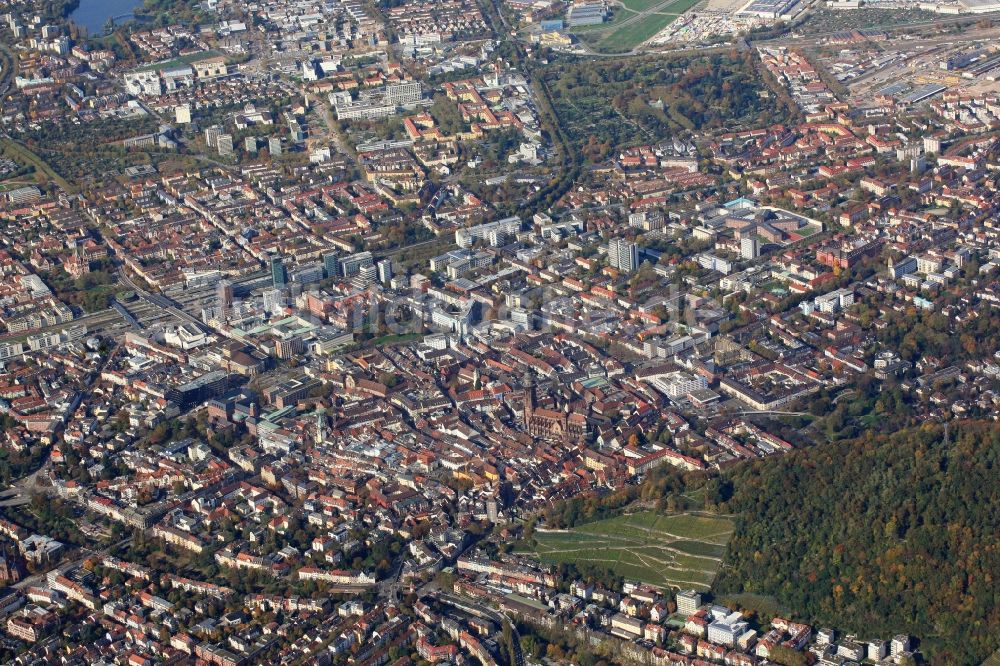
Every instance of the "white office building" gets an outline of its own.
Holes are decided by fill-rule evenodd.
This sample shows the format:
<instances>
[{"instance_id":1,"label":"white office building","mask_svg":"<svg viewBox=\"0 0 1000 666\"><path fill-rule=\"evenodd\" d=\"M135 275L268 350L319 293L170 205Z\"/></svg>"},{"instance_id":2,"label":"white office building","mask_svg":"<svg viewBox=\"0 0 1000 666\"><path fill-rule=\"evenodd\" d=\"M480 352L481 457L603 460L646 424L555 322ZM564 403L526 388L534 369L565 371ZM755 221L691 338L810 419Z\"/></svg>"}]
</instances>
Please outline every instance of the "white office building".
<instances>
[{"instance_id":1,"label":"white office building","mask_svg":"<svg viewBox=\"0 0 1000 666\"><path fill-rule=\"evenodd\" d=\"M608 261L611 266L625 272L630 272L636 270L639 264L638 255L638 246L634 243L621 239L614 239L609 243L608 250Z\"/></svg>"},{"instance_id":2,"label":"white office building","mask_svg":"<svg viewBox=\"0 0 1000 666\"><path fill-rule=\"evenodd\" d=\"M738 612L729 613L728 609L717 610L713 607L712 616L716 619L708 626L707 639L711 643L728 647L735 647L738 637L747 631L748 623L743 620L742 613Z\"/></svg>"},{"instance_id":3,"label":"white office building","mask_svg":"<svg viewBox=\"0 0 1000 666\"><path fill-rule=\"evenodd\" d=\"M656 378L652 382L656 388L673 399L681 398L697 390L708 388L706 378L700 375L695 375L680 371L675 371Z\"/></svg>"},{"instance_id":4,"label":"white office building","mask_svg":"<svg viewBox=\"0 0 1000 666\"><path fill-rule=\"evenodd\" d=\"M521 228L521 219L515 216L492 222L459 229L455 233L455 240L457 245L462 248L469 248L477 241L490 239L497 240L503 237L517 234Z\"/></svg>"},{"instance_id":5,"label":"white office building","mask_svg":"<svg viewBox=\"0 0 1000 666\"><path fill-rule=\"evenodd\" d=\"M814 305L816 310L825 313L834 313L839 312L851 306L855 301L855 294L852 290L846 289L839 289L826 294L819 296L814 299Z\"/></svg>"},{"instance_id":6,"label":"white office building","mask_svg":"<svg viewBox=\"0 0 1000 666\"><path fill-rule=\"evenodd\" d=\"M692 615L698 610L702 603L702 598L701 594L694 590L678 591L676 597L677 611L686 616Z\"/></svg>"}]
</instances>

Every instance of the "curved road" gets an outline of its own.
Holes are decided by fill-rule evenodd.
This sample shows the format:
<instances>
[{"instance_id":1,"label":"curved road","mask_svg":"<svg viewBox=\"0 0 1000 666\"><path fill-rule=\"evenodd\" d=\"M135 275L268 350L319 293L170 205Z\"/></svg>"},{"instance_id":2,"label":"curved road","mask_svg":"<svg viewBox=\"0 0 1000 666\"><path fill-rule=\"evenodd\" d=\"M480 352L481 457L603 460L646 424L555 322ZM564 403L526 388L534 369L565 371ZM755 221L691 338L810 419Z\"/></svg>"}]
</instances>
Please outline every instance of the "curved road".
<instances>
[{"instance_id":1,"label":"curved road","mask_svg":"<svg viewBox=\"0 0 1000 666\"><path fill-rule=\"evenodd\" d=\"M120 268L118 270L118 276L121 281L136 293L139 298L153 305L161 308L173 315L196 326L201 329L216 332L213 328L194 316L178 308L174 302L165 296L148 292L140 287Z\"/></svg>"}]
</instances>

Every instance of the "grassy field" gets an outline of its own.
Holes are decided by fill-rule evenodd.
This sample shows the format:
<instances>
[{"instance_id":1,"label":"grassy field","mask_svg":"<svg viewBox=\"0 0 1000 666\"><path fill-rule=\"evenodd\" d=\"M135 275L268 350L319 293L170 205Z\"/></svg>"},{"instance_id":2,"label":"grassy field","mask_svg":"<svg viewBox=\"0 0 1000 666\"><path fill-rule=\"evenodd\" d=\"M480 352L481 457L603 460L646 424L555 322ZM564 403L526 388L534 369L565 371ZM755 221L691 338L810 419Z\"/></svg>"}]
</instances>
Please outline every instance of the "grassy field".
<instances>
[{"instance_id":1,"label":"grassy field","mask_svg":"<svg viewBox=\"0 0 1000 666\"><path fill-rule=\"evenodd\" d=\"M641 12L656 6L664 0L620 0L621 5L634 12Z\"/></svg>"},{"instance_id":2,"label":"grassy field","mask_svg":"<svg viewBox=\"0 0 1000 666\"><path fill-rule=\"evenodd\" d=\"M34 166L37 171L43 174L65 191L69 193L75 193L76 189L57 173L50 164L23 145L10 139L0 139L0 151L7 156L21 164L28 164Z\"/></svg>"},{"instance_id":3,"label":"grassy field","mask_svg":"<svg viewBox=\"0 0 1000 666\"><path fill-rule=\"evenodd\" d=\"M610 53L630 51L654 36L701 0L678 0L663 2L663 0L623 0L623 5L627 8L627 12L620 9L616 11L615 20L602 26L599 40L597 34L587 35L587 41L592 43L597 50ZM654 8L655 10L635 20L630 21L619 27L614 26L620 20L631 19L639 12L647 11Z\"/></svg>"},{"instance_id":4,"label":"grassy field","mask_svg":"<svg viewBox=\"0 0 1000 666\"><path fill-rule=\"evenodd\" d=\"M742 608L753 610L763 617L787 616L789 614L788 610L782 607L774 597L749 593L723 595L717 599L718 603L725 604L732 603Z\"/></svg>"},{"instance_id":5,"label":"grassy field","mask_svg":"<svg viewBox=\"0 0 1000 666\"><path fill-rule=\"evenodd\" d=\"M641 20L626 25L613 32L598 44L598 50L610 53L618 53L630 51L654 36L679 17L679 14L668 14L656 13L648 15Z\"/></svg>"},{"instance_id":6,"label":"grassy field","mask_svg":"<svg viewBox=\"0 0 1000 666\"><path fill-rule=\"evenodd\" d=\"M732 523L727 518L689 514L667 515L650 512L641 512L587 524L565 531L535 533L535 552L544 563L586 563L605 567L628 579L637 580L663 588L669 587L707 589L711 586L733 529Z\"/></svg>"},{"instance_id":7,"label":"grassy field","mask_svg":"<svg viewBox=\"0 0 1000 666\"><path fill-rule=\"evenodd\" d=\"M623 22L637 15L638 12L632 11L623 7L615 7L611 19L605 23L572 27L571 31L578 36L592 42L599 41L602 37L618 27Z\"/></svg>"},{"instance_id":8,"label":"grassy field","mask_svg":"<svg viewBox=\"0 0 1000 666\"><path fill-rule=\"evenodd\" d=\"M0 182L0 192L5 192L26 186L33 185L38 182L34 179L19 178Z\"/></svg>"}]
</instances>

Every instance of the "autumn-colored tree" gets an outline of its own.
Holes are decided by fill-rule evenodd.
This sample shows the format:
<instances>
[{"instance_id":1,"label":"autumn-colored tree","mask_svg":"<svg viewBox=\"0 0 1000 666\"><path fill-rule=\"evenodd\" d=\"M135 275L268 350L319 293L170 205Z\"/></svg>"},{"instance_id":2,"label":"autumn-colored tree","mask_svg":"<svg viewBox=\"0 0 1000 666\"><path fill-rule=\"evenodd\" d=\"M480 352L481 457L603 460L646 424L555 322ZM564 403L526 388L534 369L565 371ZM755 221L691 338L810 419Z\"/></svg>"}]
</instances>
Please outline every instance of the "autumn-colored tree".
<instances>
[{"instance_id":1,"label":"autumn-colored tree","mask_svg":"<svg viewBox=\"0 0 1000 666\"><path fill-rule=\"evenodd\" d=\"M787 666L808 666L808 661L806 655L802 652L780 645L772 647L768 654L768 659L773 662Z\"/></svg>"}]
</instances>

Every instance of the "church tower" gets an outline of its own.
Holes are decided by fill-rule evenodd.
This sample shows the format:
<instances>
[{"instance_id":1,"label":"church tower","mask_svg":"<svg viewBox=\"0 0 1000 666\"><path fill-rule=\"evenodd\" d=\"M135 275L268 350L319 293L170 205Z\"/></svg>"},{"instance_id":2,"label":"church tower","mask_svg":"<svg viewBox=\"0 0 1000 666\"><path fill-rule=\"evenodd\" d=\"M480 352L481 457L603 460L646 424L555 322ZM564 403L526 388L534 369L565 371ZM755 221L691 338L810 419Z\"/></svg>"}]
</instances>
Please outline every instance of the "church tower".
<instances>
[{"instance_id":1,"label":"church tower","mask_svg":"<svg viewBox=\"0 0 1000 666\"><path fill-rule=\"evenodd\" d=\"M530 428L530 423L535 409L536 397L534 383L530 376L526 374L524 384L523 407L523 421L526 428Z\"/></svg>"},{"instance_id":2,"label":"church tower","mask_svg":"<svg viewBox=\"0 0 1000 666\"><path fill-rule=\"evenodd\" d=\"M318 405L315 411L316 421L315 427L316 429L316 443L324 443L326 439L326 427L325 408Z\"/></svg>"}]
</instances>

